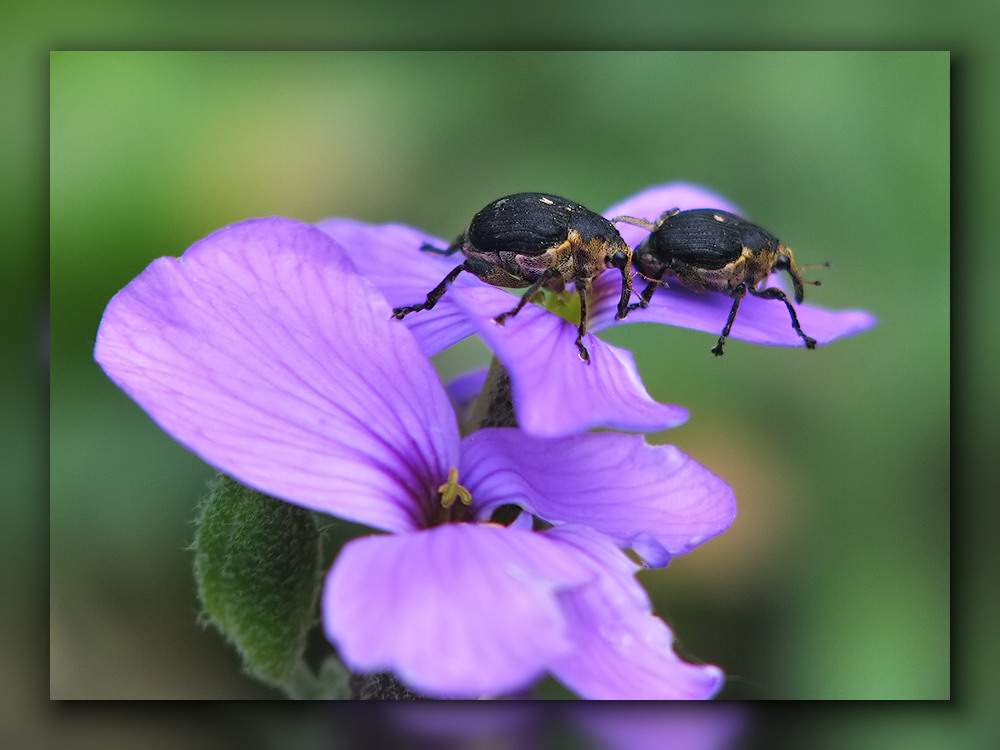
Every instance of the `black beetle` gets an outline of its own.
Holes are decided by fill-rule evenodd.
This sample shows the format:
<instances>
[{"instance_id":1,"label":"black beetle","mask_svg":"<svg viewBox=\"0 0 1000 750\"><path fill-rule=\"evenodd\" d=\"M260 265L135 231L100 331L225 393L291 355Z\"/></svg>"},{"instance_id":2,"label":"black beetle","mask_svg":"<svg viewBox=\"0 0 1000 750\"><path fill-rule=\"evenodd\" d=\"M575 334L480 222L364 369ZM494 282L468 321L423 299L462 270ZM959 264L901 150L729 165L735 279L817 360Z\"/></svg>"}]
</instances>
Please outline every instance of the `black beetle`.
<instances>
[{"instance_id":1,"label":"black beetle","mask_svg":"<svg viewBox=\"0 0 1000 750\"><path fill-rule=\"evenodd\" d=\"M611 222L581 205L558 196L542 193L518 193L495 200L476 214L463 234L449 248L441 249L425 244L421 249L447 255L462 251L465 256L464 262L455 268L428 294L423 303L393 309L393 313L397 320L412 312L432 309L461 271L469 271L485 282L501 287L528 288L514 308L493 319L500 324L518 313L537 291L544 288L560 293L565 291L567 284L574 283L580 299L580 319L576 343L581 358L589 364L589 354L581 341L587 329L587 297L592 279L613 266L621 271L623 285L616 318L623 320L630 308L628 304L632 292L631 249Z\"/></svg>"},{"instance_id":2,"label":"black beetle","mask_svg":"<svg viewBox=\"0 0 1000 750\"><path fill-rule=\"evenodd\" d=\"M802 303L804 283L819 285L820 281L804 281L791 251L769 232L739 216L719 209L697 209L682 211L676 208L666 212L655 222L624 216L614 218L612 222L626 222L649 230L650 234L634 250L633 261L640 275L650 282L640 295L640 302L629 308L646 307L657 287L666 284L663 280L668 274L685 287L699 293L710 291L725 293L734 299L727 321L713 352L717 356L722 356L724 343L729 334L742 299L746 293L763 298L781 300L787 307L793 328L810 350L815 348L817 342L802 331L795 311L786 294L777 287L758 288L773 271L786 271L792 280L795 302Z\"/></svg>"}]
</instances>

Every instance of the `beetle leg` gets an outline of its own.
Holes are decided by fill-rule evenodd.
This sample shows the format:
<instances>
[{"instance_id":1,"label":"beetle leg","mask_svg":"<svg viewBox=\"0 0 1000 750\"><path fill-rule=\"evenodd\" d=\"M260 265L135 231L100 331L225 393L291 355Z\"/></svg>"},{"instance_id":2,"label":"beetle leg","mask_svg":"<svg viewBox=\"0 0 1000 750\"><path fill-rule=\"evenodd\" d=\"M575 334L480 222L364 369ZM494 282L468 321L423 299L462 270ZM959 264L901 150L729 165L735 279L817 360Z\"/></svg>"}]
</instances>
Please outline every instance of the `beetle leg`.
<instances>
[{"instance_id":1,"label":"beetle leg","mask_svg":"<svg viewBox=\"0 0 1000 750\"><path fill-rule=\"evenodd\" d=\"M414 305L396 308L393 309L393 317L400 320L408 314L416 311L432 309L444 294L449 284L452 283L463 270L467 270L465 262L454 269L442 280L440 284L430 291L427 295L425 302Z\"/></svg>"},{"instance_id":2,"label":"beetle leg","mask_svg":"<svg viewBox=\"0 0 1000 750\"><path fill-rule=\"evenodd\" d=\"M723 348L725 340L728 337L742 299L746 293L747 289L746 284L741 283L732 291L733 300L733 304L728 316L727 322L720 336L717 345L710 351L717 356L722 356L724 353Z\"/></svg>"},{"instance_id":3,"label":"beetle leg","mask_svg":"<svg viewBox=\"0 0 1000 750\"><path fill-rule=\"evenodd\" d=\"M817 344L816 340L805 334L802 330L796 313L786 294L781 289L774 287L770 287L762 290L757 290L753 288L749 289L750 293L758 297L768 299L778 299L784 302L790 315L792 327L800 337L804 340L806 348L814 350Z\"/></svg>"},{"instance_id":4,"label":"beetle leg","mask_svg":"<svg viewBox=\"0 0 1000 750\"><path fill-rule=\"evenodd\" d=\"M502 326L507 318L515 316L525 305L534 294L547 282L556 276L559 272L553 269L547 269L536 279L522 296L516 306L512 309L493 318L494 321Z\"/></svg>"},{"instance_id":5,"label":"beetle leg","mask_svg":"<svg viewBox=\"0 0 1000 750\"><path fill-rule=\"evenodd\" d=\"M666 268L659 272L655 278L640 274L645 279L649 282L640 295L640 302L629 305L628 312L638 308L644 308L648 307L652 296L658 287L667 285L660 281L666 272Z\"/></svg>"},{"instance_id":6,"label":"beetle leg","mask_svg":"<svg viewBox=\"0 0 1000 750\"><path fill-rule=\"evenodd\" d=\"M627 265L621 268L622 280L622 292L617 309L616 320L623 320L632 308L629 303L632 293L633 280L629 266Z\"/></svg>"},{"instance_id":7,"label":"beetle leg","mask_svg":"<svg viewBox=\"0 0 1000 750\"><path fill-rule=\"evenodd\" d=\"M580 357L585 363L590 364L590 359L588 351L581 341L587 330L587 296L589 289L589 280L578 278L575 279L575 285L580 301L580 321L578 327L578 335L575 342L578 348Z\"/></svg>"},{"instance_id":8,"label":"beetle leg","mask_svg":"<svg viewBox=\"0 0 1000 750\"><path fill-rule=\"evenodd\" d=\"M421 245L420 250L424 252L430 252L436 254L448 256L452 255L462 249L464 241L464 234L458 237L449 247L443 249L426 242Z\"/></svg>"}]
</instances>

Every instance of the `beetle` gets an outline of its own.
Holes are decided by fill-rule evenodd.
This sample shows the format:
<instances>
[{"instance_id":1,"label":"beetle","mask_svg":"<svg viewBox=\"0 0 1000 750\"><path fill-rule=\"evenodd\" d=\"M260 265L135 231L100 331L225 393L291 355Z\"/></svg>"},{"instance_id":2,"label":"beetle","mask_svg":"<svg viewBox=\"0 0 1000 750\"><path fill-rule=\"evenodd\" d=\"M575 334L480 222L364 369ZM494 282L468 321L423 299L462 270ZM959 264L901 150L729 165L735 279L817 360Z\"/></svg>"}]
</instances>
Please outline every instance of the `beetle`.
<instances>
[{"instance_id":1,"label":"beetle","mask_svg":"<svg viewBox=\"0 0 1000 750\"><path fill-rule=\"evenodd\" d=\"M400 319L413 312L432 309L461 272L468 271L490 284L502 287L528 288L515 307L492 319L499 324L516 315L541 288L563 293L569 283L573 283L580 297L580 318L576 343L581 359L589 364L590 358L582 339L587 330L587 298L592 280L609 268L619 269L623 281L616 319L622 319L627 315L632 291L632 250L609 220L579 204L561 197L545 193L518 193L494 200L476 214L465 231L447 248L441 249L425 243L421 250L447 255L463 252L465 260L428 293L425 302L393 309L394 318Z\"/></svg>"},{"instance_id":2,"label":"beetle","mask_svg":"<svg viewBox=\"0 0 1000 750\"><path fill-rule=\"evenodd\" d=\"M629 308L647 307L653 294L659 286L667 286L664 276L675 278L682 286L699 293L711 291L727 294L734 300L726 323L716 345L711 351L717 356L721 356L742 299L747 293L761 298L781 300L787 307L793 328L808 349L815 349L817 341L802 331L795 310L784 291L775 287L759 287L772 272L786 271L791 279L796 303L803 302L803 284L821 285L819 281L804 280L792 252L767 230L735 214L717 209L695 209L682 211L676 208L663 213L656 222L625 216L616 217L611 221L629 223L647 229L650 233L634 250L633 261L640 276L650 282L640 295L640 301Z\"/></svg>"}]
</instances>

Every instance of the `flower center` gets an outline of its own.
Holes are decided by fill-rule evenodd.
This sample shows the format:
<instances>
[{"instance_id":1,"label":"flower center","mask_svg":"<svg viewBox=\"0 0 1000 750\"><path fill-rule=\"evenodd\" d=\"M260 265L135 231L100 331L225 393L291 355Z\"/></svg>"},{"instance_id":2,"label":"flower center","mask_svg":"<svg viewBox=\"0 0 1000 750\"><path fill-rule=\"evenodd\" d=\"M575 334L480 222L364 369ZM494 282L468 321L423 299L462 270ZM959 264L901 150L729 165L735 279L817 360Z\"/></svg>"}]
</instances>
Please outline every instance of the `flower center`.
<instances>
[{"instance_id":1,"label":"flower center","mask_svg":"<svg viewBox=\"0 0 1000 750\"><path fill-rule=\"evenodd\" d=\"M559 293L547 293L542 307L555 314L578 326L580 319L580 312L579 295L573 290L568 289Z\"/></svg>"},{"instance_id":2,"label":"flower center","mask_svg":"<svg viewBox=\"0 0 1000 750\"><path fill-rule=\"evenodd\" d=\"M442 495L441 504L444 509L450 509L457 497L463 505L470 506L472 501L471 494L467 489L458 483L458 469L453 467L449 471L448 480L439 486L437 491Z\"/></svg>"},{"instance_id":3,"label":"flower center","mask_svg":"<svg viewBox=\"0 0 1000 750\"><path fill-rule=\"evenodd\" d=\"M471 493L458 482L458 469L453 467L449 470L448 479L437 488L441 498L440 505L432 513L429 525L434 526L446 523L464 521L472 501Z\"/></svg>"}]
</instances>

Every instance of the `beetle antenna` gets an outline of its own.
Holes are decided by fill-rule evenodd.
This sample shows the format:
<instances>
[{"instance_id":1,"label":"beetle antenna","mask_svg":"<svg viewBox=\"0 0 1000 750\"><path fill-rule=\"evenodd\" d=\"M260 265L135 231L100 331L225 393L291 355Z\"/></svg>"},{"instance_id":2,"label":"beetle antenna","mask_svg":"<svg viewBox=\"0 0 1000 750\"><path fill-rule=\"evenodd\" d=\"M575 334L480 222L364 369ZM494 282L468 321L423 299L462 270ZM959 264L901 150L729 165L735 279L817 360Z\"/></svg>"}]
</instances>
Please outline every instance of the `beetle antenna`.
<instances>
[{"instance_id":1,"label":"beetle antenna","mask_svg":"<svg viewBox=\"0 0 1000 750\"><path fill-rule=\"evenodd\" d=\"M800 271L817 268L829 268L831 264L828 260L827 262L800 266ZM809 284L815 286L821 286L822 282L819 280L815 280L801 279L802 283Z\"/></svg>"},{"instance_id":2,"label":"beetle antenna","mask_svg":"<svg viewBox=\"0 0 1000 750\"><path fill-rule=\"evenodd\" d=\"M609 220L613 223L617 223L621 222L631 224L646 229L651 232L656 230L658 225L654 222L650 222L646 220L638 218L626 216L620 216Z\"/></svg>"},{"instance_id":3,"label":"beetle antenna","mask_svg":"<svg viewBox=\"0 0 1000 750\"><path fill-rule=\"evenodd\" d=\"M659 277L647 275L637 269L633 272L644 280L653 284L667 288L669 288L669 284L662 277L662 273Z\"/></svg>"}]
</instances>

